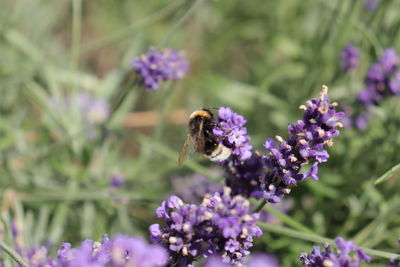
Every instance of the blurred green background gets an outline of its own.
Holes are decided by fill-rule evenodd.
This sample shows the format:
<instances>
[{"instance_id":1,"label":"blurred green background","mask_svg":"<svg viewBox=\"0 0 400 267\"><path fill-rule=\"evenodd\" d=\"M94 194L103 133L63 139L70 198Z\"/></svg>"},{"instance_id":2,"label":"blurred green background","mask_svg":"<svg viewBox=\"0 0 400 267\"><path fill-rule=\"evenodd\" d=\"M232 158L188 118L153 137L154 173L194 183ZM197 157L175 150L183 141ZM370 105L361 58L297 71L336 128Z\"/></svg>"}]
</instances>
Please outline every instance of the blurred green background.
<instances>
[{"instance_id":1,"label":"blurred green background","mask_svg":"<svg viewBox=\"0 0 400 267\"><path fill-rule=\"evenodd\" d=\"M400 2L395 0L380 0L376 10L367 10L364 0L286 0L282 1L198 0L149 1L17 0L1 0L0 16L0 193L2 201L2 221L5 234L11 221L19 221L23 228L23 242L27 247L49 242L57 246L62 241L78 243L85 238L98 238L104 233L123 233L148 237L147 227L154 222L155 208L172 193L171 177L200 173L220 182L221 178L208 168L214 165L195 154L184 167L178 168L177 157L186 135L187 114L201 107L229 106L248 119L247 127L254 147L260 151L265 138L277 135L287 138L287 125L301 118L299 106L309 99L317 96L323 83L329 86L331 99L351 103L362 88L366 71L387 47L399 48ZM321 236L332 238L339 236L354 240L360 246L394 252L399 251L396 240L400 235L400 204L398 172L394 172L385 183L374 185L376 179L400 162L400 120L399 99L394 97L375 109L376 115L366 130L345 129L329 150L331 159L320 167L320 181L307 180L291 191L292 207L288 214L291 219ZM163 84L159 91L150 92L129 83L134 73L130 65L133 58L145 53L150 46L182 50L190 63L190 71L183 81ZM277 255L283 266L299 266L298 256L300 252L309 251L314 243L286 235L266 231L257 241L255 249ZM341 69L340 53L348 42L360 48L361 62L358 71L346 75ZM99 100L97 108L82 111L78 102L89 97ZM113 176L123 177L125 183L120 189L109 185ZM109 112L122 94L123 104L114 112ZM387 260L376 257L373 262L383 267ZM291 229L290 222L283 220L281 225ZM128 88L127 94L120 93Z\"/></svg>"}]
</instances>

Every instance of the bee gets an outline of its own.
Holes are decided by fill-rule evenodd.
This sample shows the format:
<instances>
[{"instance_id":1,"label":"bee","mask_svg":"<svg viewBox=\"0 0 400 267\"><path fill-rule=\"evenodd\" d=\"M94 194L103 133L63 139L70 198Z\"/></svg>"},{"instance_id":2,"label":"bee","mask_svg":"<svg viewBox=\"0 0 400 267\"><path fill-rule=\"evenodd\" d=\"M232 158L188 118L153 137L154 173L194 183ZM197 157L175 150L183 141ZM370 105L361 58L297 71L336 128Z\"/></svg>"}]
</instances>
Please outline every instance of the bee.
<instances>
[{"instance_id":1,"label":"bee","mask_svg":"<svg viewBox=\"0 0 400 267\"><path fill-rule=\"evenodd\" d=\"M181 151L178 160L179 166L182 166L184 161L187 157L189 155L195 152L201 153L212 161L220 162L225 160L229 158L232 154L232 150L224 145L220 142L220 138L216 136L213 132L213 128L216 124L214 120L214 116L210 110L203 108L193 112L189 118L189 130L188 134Z\"/></svg>"}]
</instances>

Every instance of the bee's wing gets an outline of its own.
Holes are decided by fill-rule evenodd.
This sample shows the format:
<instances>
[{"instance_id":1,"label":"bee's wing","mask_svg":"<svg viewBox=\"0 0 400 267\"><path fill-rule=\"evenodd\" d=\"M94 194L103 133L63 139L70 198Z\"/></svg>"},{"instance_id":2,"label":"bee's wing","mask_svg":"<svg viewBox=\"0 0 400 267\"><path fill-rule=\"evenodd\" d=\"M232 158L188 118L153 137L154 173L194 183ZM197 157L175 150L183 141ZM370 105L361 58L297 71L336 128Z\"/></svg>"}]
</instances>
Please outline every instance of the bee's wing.
<instances>
[{"instance_id":1,"label":"bee's wing","mask_svg":"<svg viewBox=\"0 0 400 267\"><path fill-rule=\"evenodd\" d=\"M182 166L188 155L193 154L196 150L196 142L193 137L189 134L188 134L183 146L180 153L178 161L179 166Z\"/></svg>"},{"instance_id":2,"label":"bee's wing","mask_svg":"<svg viewBox=\"0 0 400 267\"><path fill-rule=\"evenodd\" d=\"M204 123L202 120L199 126L198 132L196 136L196 140L194 140L195 142L194 141L196 148L195 146L196 151L200 153L204 153L205 142L204 129Z\"/></svg>"}]
</instances>

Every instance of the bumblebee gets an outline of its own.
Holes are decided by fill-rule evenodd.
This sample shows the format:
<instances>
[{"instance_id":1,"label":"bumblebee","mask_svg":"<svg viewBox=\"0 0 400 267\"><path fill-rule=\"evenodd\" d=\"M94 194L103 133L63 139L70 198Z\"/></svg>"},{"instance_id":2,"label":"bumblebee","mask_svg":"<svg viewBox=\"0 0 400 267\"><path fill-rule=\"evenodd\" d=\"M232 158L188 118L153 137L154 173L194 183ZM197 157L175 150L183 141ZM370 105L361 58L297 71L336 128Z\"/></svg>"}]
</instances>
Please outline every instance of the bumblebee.
<instances>
[{"instance_id":1,"label":"bumblebee","mask_svg":"<svg viewBox=\"0 0 400 267\"><path fill-rule=\"evenodd\" d=\"M229 158L232 154L232 150L224 145L220 142L220 138L216 136L213 132L213 127L216 125L214 120L214 116L210 110L204 108L195 111L190 115L189 120L189 131L179 156L179 161L178 159L179 166L182 166L187 156L195 152L201 153L212 161L220 162L225 160Z\"/></svg>"}]
</instances>

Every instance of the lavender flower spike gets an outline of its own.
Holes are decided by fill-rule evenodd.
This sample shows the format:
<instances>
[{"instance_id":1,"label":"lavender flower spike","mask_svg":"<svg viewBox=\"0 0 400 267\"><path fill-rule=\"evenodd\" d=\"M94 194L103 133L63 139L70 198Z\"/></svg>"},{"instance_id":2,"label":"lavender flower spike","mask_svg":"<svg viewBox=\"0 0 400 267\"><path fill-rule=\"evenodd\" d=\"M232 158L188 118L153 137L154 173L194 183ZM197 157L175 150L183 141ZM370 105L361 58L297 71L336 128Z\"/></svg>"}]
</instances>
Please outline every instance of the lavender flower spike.
<instances>
[{"instance_id":1,"label":"lavender flower spike","mask_svg":"<svg viewBox=\"0 0 400 267\"><path fill-rule=\"evenodd\" d=\"M262 230L255 224L258 218L258 214L249 214L250 202L242 196L230 196L230 188L225 188L223 194L217 193L213 195L206 195L201 205L186 204L179 198L175 196L171 196L168 201L164 201L161 206L157 210L157 217L164 219L166 227L162 228L157 224L150 225L151 239L155 242L161 244L169 250L170 258L169 256L170 266L191 266L196 259L202 256L209 256L214 255L219 257L223 262L239 266L243 263L244 259L249 253L249 249L253 244L253 238L261 236Z\"/></svg>"},{"instance_id":2,"label":"lavender flower spike","mask_svg":"<svg viewBox=\"0 0 400 267\"><path fill-rule=\"evenodd\" d=\"M253 197L257 199L263 198L270 202L274 203L279 202L283 195L290 193L290 187L309 177L318 181L318 164L327 161L329 155L324 147L333 145L333 139L340 134L338 128L343 127L340 121L344 116L344 112L336 112L337 103L331 101L327 94L328 88L324 85L319 99L315 98L300 107L304 112L303 119L296 122L296 124L289 124L288 128L289 138L286 142L281 136L276 136L276 141L271 138L267 139L264 146L268 152L266 156L260 153L252 153L251 157L242 162L231 161L225 164L228 175L226 184L232 188L234 194L239 194L248 197ZM310 170L302 172L302 167L311 163Z\"/></svg>"},{"instance_id":3,"label":"lavender flower spike","mask_svg":"<svg viewBox=\"0 0 400 267\"><path fill-rule=\"evenodd\" d=\"M349 44L348 44L341 53L342 67L345 72L349 72L358 68L359 64L360 53L358 49L358 48L355 47Z\"/></svg>"},{"instance_id":4,"label":"lavender flower spike","mask_svg":"<svg viewBox=\"0 0 400 267\"><path fill-rule=\"evenodd\" d=\"M88 239L82 242L80 247L72 249L70 243L63 243L61 248L58 252L58 262L54 265L47 265L45 266L58 267L92 266L101 267L107 267L105 266L116 267L141 266L146 267L161 267L166 266L167 260L167 255L165 250L159 246L147 244L143 239L119 234L110 239L107 235L104 235L101 242L94 241Z\"/></svg>"},{"instance_id":5,"label":"lavender flower spike","mask_svg":"<svg viewBox=\"0 0 400 267\"><path fill-rule=\"evenodd\" d=\"M151 47L147 53L133 60L132 65L140 79L141 83L144 85L146 90L156 90L159 88L159 84L165 81L172 80L178 80L184 77L188 71L189 66L187 61L183 58L181 54L176 51L172 49L165 49L160 52L155 47Z\"/></svg>"},{"instance_id":6,"label":"lavender flower spike","mask_svg":"<svg viewBox=\"0 0 400 267\"><path fill-rule=\"evenodd\" d=\"M247 122L243 116L234 112L231 108L227 107L221 107L218 111L217 126L213 128L213 133L217 136L223 139L223 144L227 147L232 149L233 156L235 160L239 161L243 161L250 158L252 154L251 150L253 146L249 145L250 138L247 134L247 130L244 126L246 122Z\"/></svg>"},{"instance_id":7,"label":"lavender flower spike","mask_svg":"<svg viewBox=\"0 0 400 267\"><path fill-rule=\"evenodd\" d=\"M300 261L302 262L304 267L323 267L327 266L344 267L358 267L362 261L369 262L371 257L365 253L362 249L358 248L352 241L346 241L342 238L338 237L335 241L337 249L332 250L329 243L324 245L325 251L321 251L320 247L316 246L312 249L309 255L306 253L302 253L299 257Z\"/></svg>"}]
</instances>

